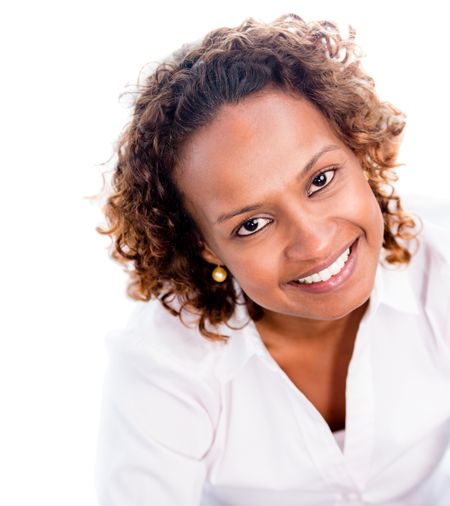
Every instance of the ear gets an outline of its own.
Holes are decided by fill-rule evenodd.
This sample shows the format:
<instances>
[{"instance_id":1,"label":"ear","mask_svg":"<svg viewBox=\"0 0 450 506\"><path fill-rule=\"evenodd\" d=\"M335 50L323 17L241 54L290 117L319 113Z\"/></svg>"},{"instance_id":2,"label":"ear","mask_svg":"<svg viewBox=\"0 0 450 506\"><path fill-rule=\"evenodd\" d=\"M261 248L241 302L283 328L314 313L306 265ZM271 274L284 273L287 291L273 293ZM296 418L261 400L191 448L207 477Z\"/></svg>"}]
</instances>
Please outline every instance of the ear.
<instances>
[{"instance_id":1,"label":"ear","mask_svg":"<svg viewBox=\"0 0 450 506\"><path fill-rule=\"evenodd\" d=\"M201 252L201 257L202 255L203 259L212 264L217 265L223 265L223 263L221 260L206 243L203 243L203 248Z\"/></svg>"}]
</instances>

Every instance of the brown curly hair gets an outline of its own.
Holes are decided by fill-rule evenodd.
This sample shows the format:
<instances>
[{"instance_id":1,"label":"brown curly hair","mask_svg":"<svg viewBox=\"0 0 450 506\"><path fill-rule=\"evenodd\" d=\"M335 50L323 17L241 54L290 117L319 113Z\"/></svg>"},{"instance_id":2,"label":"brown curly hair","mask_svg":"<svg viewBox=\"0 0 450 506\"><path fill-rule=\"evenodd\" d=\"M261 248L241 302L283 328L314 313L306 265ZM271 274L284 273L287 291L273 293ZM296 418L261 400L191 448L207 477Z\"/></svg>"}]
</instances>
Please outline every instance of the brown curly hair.
<instances>
[{"instance_id":1,"label":"brown curly hair","mask_svg":"<svg viewBox=\"0 0 450 506\"><path fill-rule=\"evenodd\" d=\"M373 79L362 70L360 49L354 42L354 31L350 28L348 37L343 37L336 24L326 21L306 22L294 14L287 14L268 24L249 18L236 28L220 28L208 33L202 41L184 45L153 70L139 86L134 100L132 118L117 143L117 160L112 177L112 189L103 208L110 229L95 229L111 237L112 259L124 265L129 277L127 293L132 299L148 301L152 296L157 297L170 312L182 318L183 309L198 315L198 328L205 337L212 339L227 338L206 328L229 320L239 299L231 276L222 284L210 282L211 265L201 257L202 235L183 207L181 196L173 181L173 171L177 164L182 145L196 129L210 122L220 107L228 103L237 103L245 97L269 85L301 95L316 105L333 126L337 134L358 158L381 209L385 224L383 245L387 252L386 261L392 263L408 263L411 256L405 241L416 238L414 219L405 213L391 183L398 179L394 172L401 134L405 125L404 116L398 109L378 98ZM262 309L243 294L250 316L257 321L262 315ZM171 303L179 301L177 308Z\"/></svg>"}]
</instances>

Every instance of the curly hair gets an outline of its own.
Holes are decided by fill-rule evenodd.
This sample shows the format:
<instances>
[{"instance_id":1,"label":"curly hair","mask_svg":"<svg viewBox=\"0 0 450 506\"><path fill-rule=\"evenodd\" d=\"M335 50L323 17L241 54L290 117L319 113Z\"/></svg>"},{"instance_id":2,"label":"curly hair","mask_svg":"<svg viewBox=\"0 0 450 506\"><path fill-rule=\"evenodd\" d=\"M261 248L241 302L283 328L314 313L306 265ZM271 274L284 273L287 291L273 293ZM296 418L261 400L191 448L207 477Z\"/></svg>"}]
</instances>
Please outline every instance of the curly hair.
<instances>
[{"instance_id":1,"label":"curly hair","mask_svg":"<svg viewBox=\"0 0 450 506\"><path fill-rule=\"evenodd\" d=\"M103 209L109 228L95 230L112 238L111 257L124 266L129 278L127 293L133 299L147 301L156 296L172 314L181 317L184 310L196 314L199 331L205 338L226 340L226 337L207 328L229 320L240 299L230 275L222 284L209 282L211 265L201 257L202 237L196 225L183 207L181 195L174 183L173 172L179 160L181 147L198 128L209 123L222 105L236 102L269 85L300 95L316 105L334 128L337 134L354 153L365 171L384 218L383 247L387 250L386 261L393 264L408 263L412 255L405 244L416 236L414 219L403 211L400 200L392 185L398 178L394 171L401 136L405 123L404 114L389 103L380 101L376 93L374 81L362 69L360 48L354 43L355 33L350 27L348 37L343 37L336 24L328 21L306 22L296 14L287 14L268 24L247 18L237 28L221 28L211 31L199 42L184 45L156 67L139 86L133 102L133 113L130 121L117 142L117 158L112 177L112 187ZM263 309L243 294L250 315L255 321L261 318Z\"/></svg>"}]
</instances>

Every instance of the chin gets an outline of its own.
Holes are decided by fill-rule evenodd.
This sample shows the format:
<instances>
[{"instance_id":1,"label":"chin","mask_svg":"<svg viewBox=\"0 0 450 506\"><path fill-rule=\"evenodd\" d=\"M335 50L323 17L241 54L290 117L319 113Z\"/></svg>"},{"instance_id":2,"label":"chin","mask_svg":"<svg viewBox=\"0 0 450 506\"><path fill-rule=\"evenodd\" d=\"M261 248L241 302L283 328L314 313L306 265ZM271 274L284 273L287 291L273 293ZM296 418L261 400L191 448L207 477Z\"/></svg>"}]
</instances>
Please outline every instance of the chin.
<instances>
[{"instance_id":1,"label":"chin","mask_svg":"<svg viewBox=\"0 0 450 506\"><path fill-rule=\"evenodd\" d=\"M328 320L338 320L347 316L353 312L360 308L369 301L370 295L370 291L369 293L352 304L344 306L339 307L334 310L329 311L325 312L327 313L324 317L319 319Z\"/></svg>"},{"instance_id":2,"label":"chin","mask_svg":"<svg viewBox=\"0 0 450 506\"><path fill-rule=\"evenodd\" d=\"M347 316L368 302L371 291L355 299L345 301L343 296L341 297L338 304L326 303L319 303L314 307L308 307L304 306L299 310L291 307L290 310L280 311L274 311L279 313L283 313L290 316L315 320L331 321L338 320Z\"/></svg>"}]
</instances>

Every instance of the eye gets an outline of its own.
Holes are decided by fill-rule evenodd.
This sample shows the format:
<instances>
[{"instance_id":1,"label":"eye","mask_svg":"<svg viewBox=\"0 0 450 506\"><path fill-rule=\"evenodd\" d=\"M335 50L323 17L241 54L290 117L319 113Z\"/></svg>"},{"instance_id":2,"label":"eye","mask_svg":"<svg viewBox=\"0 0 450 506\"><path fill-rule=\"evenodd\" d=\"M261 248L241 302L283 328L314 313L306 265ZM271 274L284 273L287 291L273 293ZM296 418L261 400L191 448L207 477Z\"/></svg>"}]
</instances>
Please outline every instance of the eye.
<instances>
[{"instance_id":1,"label":"eye","mask_svg":"<svg viewBox=\"0 0 450 506\"><path fill-rule=\"evenodd\" d=\"M236 233L237 236L245 236L252 235L257 232L258 232L267 226L272 220L269 218L250 218L241 224L237 230Z\"/></svg>"},{"instance_id":2,"label":"eye","mask_svg":"<svg viewBox=\"0 0 450 506\"><path fill-rule=\"evenodd\" d=\"M334 179L335 173L337 169L333 168L334 169L329 169L321 172L315 176L311 182L310 188L307 193L308 197L309 196L319 191L326 186ZM313 186L319 187L313 191L312 189Z\"/></svg>"}]
</instances>

